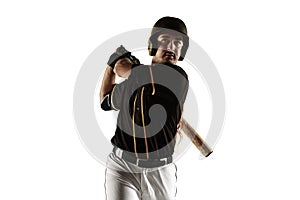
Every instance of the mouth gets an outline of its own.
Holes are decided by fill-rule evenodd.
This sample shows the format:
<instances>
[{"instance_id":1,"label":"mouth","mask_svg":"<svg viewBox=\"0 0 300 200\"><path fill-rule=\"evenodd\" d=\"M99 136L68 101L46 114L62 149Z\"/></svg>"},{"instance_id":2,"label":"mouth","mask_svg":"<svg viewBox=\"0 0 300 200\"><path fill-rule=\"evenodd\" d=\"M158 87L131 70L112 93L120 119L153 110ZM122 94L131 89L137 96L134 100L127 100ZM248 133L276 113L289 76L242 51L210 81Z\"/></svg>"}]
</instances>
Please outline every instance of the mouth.
<instances>
[{"instance_id":1,"label":"mouth","mask_svg":"<svg viewBox=\"0 0 300 200\"><path fill-rule=\"evenodd\" d=\"M169 51L166 51L163 56L168 58L175 59L176 57L174 53Z\"/></svg>"}]
</instances>

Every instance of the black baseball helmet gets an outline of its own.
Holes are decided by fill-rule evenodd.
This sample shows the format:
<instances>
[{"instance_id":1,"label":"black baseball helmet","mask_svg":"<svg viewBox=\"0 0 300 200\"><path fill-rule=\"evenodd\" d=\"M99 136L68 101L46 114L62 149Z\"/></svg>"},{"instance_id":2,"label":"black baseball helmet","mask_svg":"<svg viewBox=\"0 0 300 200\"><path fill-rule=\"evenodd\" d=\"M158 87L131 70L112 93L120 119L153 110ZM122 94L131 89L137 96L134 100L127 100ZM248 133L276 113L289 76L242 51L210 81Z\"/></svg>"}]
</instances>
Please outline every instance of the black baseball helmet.
<instances>
[{"instance_id":1,"label":"black baseball helmet","mask_svg":"<svg viewBox=\"0 0 300 200\"><path fill-rule=\"evenodd\" d=\"M155 56L157 49L158 44L157 43L157 37L164 31L172 30L181 33L183 37L183 46L181 50L181 54L179 60L179 62L183 60L187 51L189 44L189 38L187 34L187 29L185 24L181 19L167 16L160 19L155 23L152 29L150 39L149 37L148 43L148 47L149 55L151 56Z\"/></svg>"}]
</instances>

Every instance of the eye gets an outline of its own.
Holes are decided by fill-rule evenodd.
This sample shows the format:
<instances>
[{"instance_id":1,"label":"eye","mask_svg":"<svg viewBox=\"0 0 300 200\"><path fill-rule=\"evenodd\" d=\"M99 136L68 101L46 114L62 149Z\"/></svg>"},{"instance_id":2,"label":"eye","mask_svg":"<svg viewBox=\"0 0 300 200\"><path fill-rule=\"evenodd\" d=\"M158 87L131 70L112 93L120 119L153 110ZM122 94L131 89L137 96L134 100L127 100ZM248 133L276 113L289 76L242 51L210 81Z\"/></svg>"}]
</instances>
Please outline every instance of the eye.
<instances>
[{"instance_id":1,"label":"eye","mask_svg":"<svg viewBox=\"0 0 300 200\"><path fill-rule=\"evenodd\" d=\"M170 42L169 39L163 38L159 41L162 42L160 43L164 45L169 43Z\"/></svg>"},{"instance_id":2,"label":"eye","mask_svg":"<svg viewBox=\"0 0 300 200\"><path fill-rule=\"evenodd\" d=\"M175 46L178 47L182 47L183 45L183 41L181 40L175 40L174 43Z\"/></svg>"}]
</instances>

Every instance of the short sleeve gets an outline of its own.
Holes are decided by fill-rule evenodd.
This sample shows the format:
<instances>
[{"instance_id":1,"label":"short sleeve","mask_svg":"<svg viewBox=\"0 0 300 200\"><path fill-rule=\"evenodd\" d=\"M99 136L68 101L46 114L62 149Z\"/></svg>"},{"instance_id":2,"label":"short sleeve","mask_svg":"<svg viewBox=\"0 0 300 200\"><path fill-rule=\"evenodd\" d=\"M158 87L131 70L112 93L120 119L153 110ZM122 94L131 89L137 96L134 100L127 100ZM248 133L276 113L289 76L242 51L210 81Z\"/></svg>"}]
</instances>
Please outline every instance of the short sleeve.
<instances>
[{"instance_id":1,"label":"short sleeve","mask_svg":"<svg viewBox=\"0 0 300 200\"><path fill-rule=\"evenodd\" d=\"M124 95L126 88L127 83L128 85L128 81L126 80L119 84L115 84L111 92L107 94L106 103L104 98L103 102L110 108L107 110L120 110L121 104L124 100Z\"/></svg>"},{"instance_id":2,"label":"short sleeve","mask_svg":"<svg viewBox=\"0 0 300 200\"><path fill-rule=\"evenodd\" d=\"M111 96L113 90L112 90L106 94L103 99L101 103L101 108L105 111L113 110L114 108L112 107ZM113 89L115 86L114 84Z\"/></svg>"}]
</instances>

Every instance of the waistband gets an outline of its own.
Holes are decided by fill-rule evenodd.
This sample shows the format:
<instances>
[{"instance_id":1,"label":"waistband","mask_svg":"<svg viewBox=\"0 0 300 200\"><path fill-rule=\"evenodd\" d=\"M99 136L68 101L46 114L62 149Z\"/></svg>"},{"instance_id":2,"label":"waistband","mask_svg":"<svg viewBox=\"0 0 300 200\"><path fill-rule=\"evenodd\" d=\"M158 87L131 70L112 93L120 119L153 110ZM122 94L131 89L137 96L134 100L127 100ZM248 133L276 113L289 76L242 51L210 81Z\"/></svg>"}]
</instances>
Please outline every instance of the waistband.
<instances>
[{"instance_id":1,"label":"waistband","mask_svg":"<svg viewBox=\"0 0 300 200\"><path fill-rule=\"evenodd\" d=\"M113 150L114 154L118 157L125 160L126 161L136 165L143 168L151 168L160 167L168 164L172 162L173 161L172 156L164 158L156 159L141 159L137 158L130 153L121 149L117 147L114 147Z\"/></svg>"}]
</instances>

